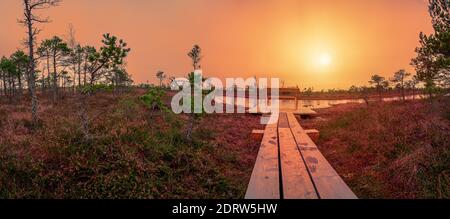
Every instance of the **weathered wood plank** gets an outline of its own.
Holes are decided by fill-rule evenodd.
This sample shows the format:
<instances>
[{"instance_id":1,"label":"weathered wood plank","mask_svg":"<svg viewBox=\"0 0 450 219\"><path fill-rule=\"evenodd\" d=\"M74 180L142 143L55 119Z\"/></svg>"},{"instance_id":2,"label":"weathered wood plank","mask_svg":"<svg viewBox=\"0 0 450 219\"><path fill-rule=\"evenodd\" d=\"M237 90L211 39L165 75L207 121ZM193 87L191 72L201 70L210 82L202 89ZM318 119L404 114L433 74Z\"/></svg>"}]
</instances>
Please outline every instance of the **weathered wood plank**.
<instances>
[{"instance_id":1,"label":"weathered wood plank","mask_svg":"<svg viewBox=\"0 0 450 219\"><path fill-rule=\"evenodd\" d=\"M280 114L278 131L279 137L280 151L281 167L283 194L285 199L317 199L318 197L313 184L309 175L306 167L301 157L299 150L297 146L293 135L287 123L287 117L286 113Z\"/></svg>"},{"instance_id":2,"label":"weathered wood plank","mask_svg":"<svg viewBox=\"0 0 450 219\"><path fill-rule=\"evenodd\" d=\"M308 129L310 130L305 130L306 134L310 137L313 142L318 142L318 141L320 137L320 132L318 130L314 129Z\"/></svg>"},{"instance_id":3,"label":"weathered wood plank","mask_svg":"<svg viewBox=\"0 0 450 219\"><path fill-rule=\"evenodd\" d=\"M265 130L253 130L251 134L252 141L253 140L258 142L262 141L262 138L263 140Z\"/></svg>"},{"instance_id":4,"label":"weathered wood plank","mask_svg":"<svg viewBox=\"0 0 450 219\"><path fill-rule=\"evenodd\" d=\"M245 197L247 199L280 199L279 171L278 148L277 123L271 125L267 125L265 130L264 135L254 168L252 174L247 191Z\"/></svg>"},{"instance_id":5,"label":"weathered wood plank","mask_svg":"<svg viewBox=\"0 0 450 219\"><path fill-rule=\"evenodd\" d=\"M319 114L315 111L311 109L307 108L302 108L299 110L298 110L291 112L295 115L305 116L309 116L313 117L318 115Z\"/></svg>"},{"instance_id":6,"label":"weathered wood plank","mask_svg":"<svg viewBox=\"0 0 450 219\"><path fill-rule=\"evenodd\" d=\"M305 161L310 174L321 199L356 199L356 196L350 189L334 169L325 158L303 128L300 125L294 115L290 113L288 116L288 121L298 147Z\"/></svg>"}]
</instances>

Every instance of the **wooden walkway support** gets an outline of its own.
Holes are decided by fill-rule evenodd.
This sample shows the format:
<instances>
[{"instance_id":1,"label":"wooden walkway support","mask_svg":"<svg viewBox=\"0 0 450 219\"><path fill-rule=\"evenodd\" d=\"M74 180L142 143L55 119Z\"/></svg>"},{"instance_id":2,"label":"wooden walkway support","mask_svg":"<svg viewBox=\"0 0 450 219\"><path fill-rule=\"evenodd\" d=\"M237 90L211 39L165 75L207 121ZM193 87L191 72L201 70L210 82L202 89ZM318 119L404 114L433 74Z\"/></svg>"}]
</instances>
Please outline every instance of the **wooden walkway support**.
<instances>
[{"instance_id":1,"label":"wooden walkway support","mask_svg":"<svg viewBox=\"0 0 450 219\"><path fill-rule=\"evenodd\" d=\"M357 199L355 195L349 188L320 152L305 130L299 124L293 113L281 113L278 124L268 125L266 128L261 146L245 197L247 199Z\"/></svg>"}]
</instances>

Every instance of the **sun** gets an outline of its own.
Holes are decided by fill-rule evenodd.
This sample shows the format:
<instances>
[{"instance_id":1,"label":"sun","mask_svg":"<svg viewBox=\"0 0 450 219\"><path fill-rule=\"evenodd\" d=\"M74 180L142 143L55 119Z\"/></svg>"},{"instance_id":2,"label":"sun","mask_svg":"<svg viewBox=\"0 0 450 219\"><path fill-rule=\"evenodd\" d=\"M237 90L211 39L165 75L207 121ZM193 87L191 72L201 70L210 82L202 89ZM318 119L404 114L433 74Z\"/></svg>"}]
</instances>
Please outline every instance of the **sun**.
<instances>
[{"instance_id":1,"label":"sun","mask_svg":"<svg viewBox=\"0 0 450 219\"><path fill-rule=\"evenodd\" d=\"M330 54L328 53L324 53L320 54L317 58L317 63L322 67L326 67L331 65L332 63L332 58Z\"/></svg>"}]
</instances>

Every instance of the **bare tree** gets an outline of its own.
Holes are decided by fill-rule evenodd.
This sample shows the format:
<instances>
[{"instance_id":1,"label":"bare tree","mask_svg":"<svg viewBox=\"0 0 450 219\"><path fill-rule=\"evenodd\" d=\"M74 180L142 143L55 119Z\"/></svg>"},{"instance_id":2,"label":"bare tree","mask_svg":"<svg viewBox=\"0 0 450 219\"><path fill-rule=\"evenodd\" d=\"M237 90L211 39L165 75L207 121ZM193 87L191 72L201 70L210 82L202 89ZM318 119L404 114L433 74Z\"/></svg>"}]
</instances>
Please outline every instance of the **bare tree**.
<instances>
[{"instance_id":1,"label":"bare tree","mask_svg":"<svg viewBox=\"0 0 450 219\"><path fill-rule=\"evenodd\" d=\"M31 97L32 121L32 125L37 125L38 121L38 115L37 111L38 105L38 100L36 92L36 62L34 54L35 52L35 44L36 36L39 34L40 30L35 27L35 23L45 23L49 22L49 18L41 18L35 13L37 9L38 10L46 9L51 7L56 6L60 3L60 0L23 0L24 12L24 16L22 20L19 20L19 23L23 24L26 28L27 38L26 42L28 49L28 53L29 59L27 75L28 84Z\"/></svg>"},{"instance_id":2,"label":"bare tree","mask_svg":"<svg viewBox=\"0 0 450 219\"><path fill-rule=\"evenodd\" d=\"M70 50L69 58L67 61L69 66L70 64L73 75L73 90L75 93L76 87L76 78L78 73L78 84L80 87L81 81L81 64L82 48L78 42L76 40L76 32L74 27L73 24L69 24L68 31L67 35L65 36L67 44Z\"/></svg>"}]
</instances>

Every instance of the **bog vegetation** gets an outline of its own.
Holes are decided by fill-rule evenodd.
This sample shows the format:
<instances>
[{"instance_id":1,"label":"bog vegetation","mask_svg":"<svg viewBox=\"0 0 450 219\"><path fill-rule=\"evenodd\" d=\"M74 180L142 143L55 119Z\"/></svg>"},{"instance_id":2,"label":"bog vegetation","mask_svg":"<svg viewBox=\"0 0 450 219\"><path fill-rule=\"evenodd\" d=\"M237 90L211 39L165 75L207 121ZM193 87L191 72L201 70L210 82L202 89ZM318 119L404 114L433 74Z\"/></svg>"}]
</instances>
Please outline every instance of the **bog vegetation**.
<instances>
[{"instance_id":1,"label":"bog vegetation","mask_svg":"<svg viewBox=\"0 0 450 219\"><path fill-rule=\"evenodd\" d=\"M174 115L168 108L168 102L172 94L166 85L176 79L161 70L155 73L160 86L146 84L134 85L131 76L127 71L126 60L131 50L125 40L109 33L99 36L100 48L77 42L75 27L70 26L65 36L54 36L48 39L40 39L38 26L44 26L49 20L44 18L45 9L58 6L61 0L23 0L23 17L18 18L26 31L24 49L0 58L0 197L6 198L242 198L256 155L259 142L252 142L247 135L253 129L260 129L259 118L248 115ZM393 161L388 167L410 168L417 173L412 180L413 184L400 184L411 189L419 189L425 193L413 193L414 197L448 197L448 193L429 187L437 184L442 187L448 185L448 170L442 167L448 164L448 134L435 135L441 126L421 129L423 124L401 123L412 119L425 120L419 115L413 115L396 108L383 108L384 114L373 111L374 105L357 112L354 117L337 120L328 126L349 122L355 123L355 127L349 125L346 134L351 133L352 129L371 130L354 121L370 120L374 126L380 128L378 137L371 137L369 143L381 142L394 133L399 133L398 138L387 144L388 148L374 147L374 159L382 164ZM450 63L450 32L449 3L445 0L431 0L429 9L435 32L430 35L420 34L420 46L416 49L417 57L410 63L417 69L415 74L400 70L388 79L377 74L371 76L368 86L353 86L348 90L334 90L315 92L313 88L303 89L303 97L309 97L318 94L324 96L350 96L365 99L368 105L391 94L400 95L405 102L409 94L426 94L428 99L420 102L430 104L429 110L435 109L436 102L440 103L438 113L448 106L448 102L438 102L447 94L450 83L449 69ZM191 59L194 72L201 68L202 52L201 47L195 44L186 56ZM415 158L430 161L425 167L417 166ZM422 137L408 139L409 134L414 134L416 130L424 132ZM421 139L427 142L426 148L410 141ZM409 127L404 133L395 128L399 123ZM350 150L358 151L369 146L361 143ZM192 85L194 74L190 73L187 77ZM418 103L404 102L406 106L414 106ZM324 127L328 135L337 134ZM410 155L416 153L424 157L417 157ZM399 181L412 179L399 177Z\"/></svg>"},{"instance_id":2,"label":"bog vegetation","mask_svg":"<svg viewBox=\"0 0 450 219\"><path fill-rule=\"evenodd\" d=\"M9 57L2 57L0 65L1 104L0 113L0 198L236 198L243 197L246 187L242 182L250 176L259 143L249 141L247 135L253 129L260 129L259 118L248 115L231 115L215 117L203 115L175 115L167 108L171 94L165 85L166 75L163 71L156 72L161 86L145 85L132 86L133 81L126 70L126 58L131 50L125 41L109 33L104 34L101 39L102 46L98 48L77 43L74 27L70 27L66 37L56 36L39 41L37 23L45 23L49 21L39 17L36 12L60 4L59 0L24 0L24 17L21 23L25 25L27 32L27 50L16 52ZM201 48L195 45L188 55L193 61L193 65L199 67ZM233 123L237 120L244 122L237 125Z\"/></svg>"},{"instance_id":3,"label":"bog vegetation","mask_svg":"<svg viewBox=\"0 0 450 219\"><path fill-rule=\"evenodd\" d=\"M368 107L359 105L341 106L330 109L320 110L321 115L329 119L326 121L319 121L310 128L319 128L321 136L319 143L320 149L356 194L361 198L450 198L450 192L450 116L450 97L442 97L431 106L426 100L416 101L409 100L405 102L375 103Z\"/></svg>"}]
</instances>

